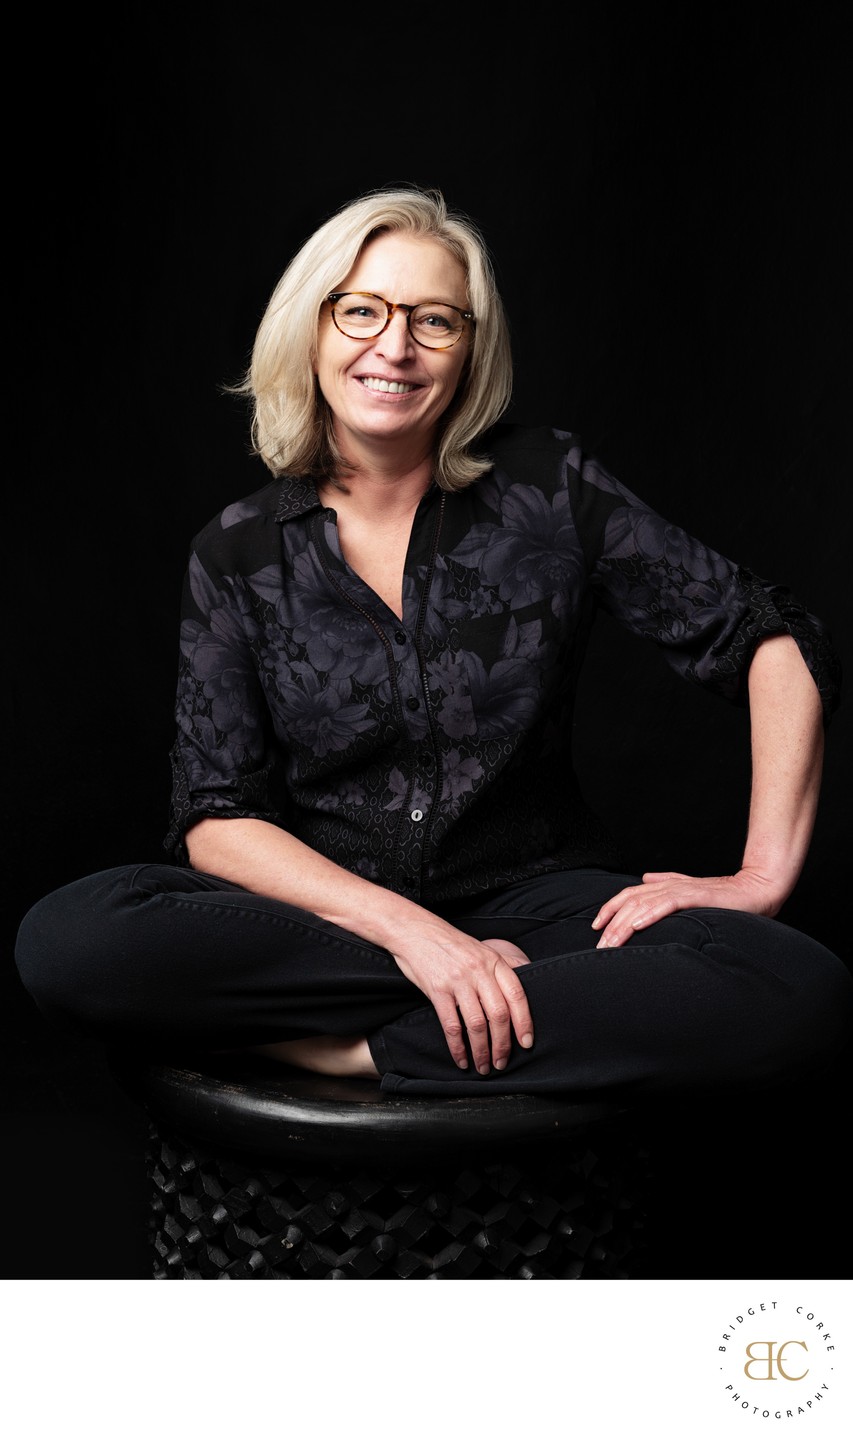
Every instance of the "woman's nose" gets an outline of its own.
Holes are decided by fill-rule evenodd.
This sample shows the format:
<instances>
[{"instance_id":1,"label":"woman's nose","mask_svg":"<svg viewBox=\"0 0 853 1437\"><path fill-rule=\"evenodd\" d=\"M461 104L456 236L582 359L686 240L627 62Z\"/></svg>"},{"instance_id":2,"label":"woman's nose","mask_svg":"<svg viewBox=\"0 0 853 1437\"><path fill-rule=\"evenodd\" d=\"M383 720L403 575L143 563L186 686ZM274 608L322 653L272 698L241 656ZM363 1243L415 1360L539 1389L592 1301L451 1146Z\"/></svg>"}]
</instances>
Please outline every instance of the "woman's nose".
<instances>
[{"instance_id":1,"label":"woman's nose","mask_svg":"<svg viewBox=\"0 0 853 1437\"><path fill-rule=\"evenodd\" d=\"M414 347L414 341L408 328L407 317L404 311L398 310L391 317L386 329L377 337L376 344L377 351L389 358L399 359L408 355Z\"/></svg>"}]
</instances>

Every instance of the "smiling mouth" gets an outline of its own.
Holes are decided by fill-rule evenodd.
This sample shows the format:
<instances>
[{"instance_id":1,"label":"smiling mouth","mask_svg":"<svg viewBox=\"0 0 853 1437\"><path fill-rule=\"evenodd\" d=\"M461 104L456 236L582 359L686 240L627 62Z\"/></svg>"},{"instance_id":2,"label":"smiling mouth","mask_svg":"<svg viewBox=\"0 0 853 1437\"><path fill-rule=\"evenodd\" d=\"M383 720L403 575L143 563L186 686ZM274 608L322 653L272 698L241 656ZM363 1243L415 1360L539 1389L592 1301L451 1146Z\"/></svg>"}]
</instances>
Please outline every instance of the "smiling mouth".
<instances>
[{"instance_id":1,"label":"smiling mouth","mask_svg":"<svg viewBox=\"0 0 853 1437\"><path fill-rule=\"evenodd\" d=\"M410 383L399 381L390 381L370 376L359 377L361 383L367 390L398 394L412 392L417 386Z\"/></svg>"}]
</instances>

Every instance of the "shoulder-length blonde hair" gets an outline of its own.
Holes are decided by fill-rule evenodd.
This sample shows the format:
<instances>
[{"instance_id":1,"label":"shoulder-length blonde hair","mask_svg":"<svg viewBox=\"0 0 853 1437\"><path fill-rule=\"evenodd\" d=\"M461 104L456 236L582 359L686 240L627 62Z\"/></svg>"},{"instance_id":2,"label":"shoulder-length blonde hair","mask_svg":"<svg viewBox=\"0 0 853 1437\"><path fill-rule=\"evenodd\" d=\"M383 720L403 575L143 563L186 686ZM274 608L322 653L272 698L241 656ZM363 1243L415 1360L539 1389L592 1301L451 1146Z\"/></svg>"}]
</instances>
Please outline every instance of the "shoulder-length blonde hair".
<instances>
[{"instance_id":1,"label":"shoulder-length blonde hair","mask_svg":"<svg viewBox=\"0 0 853 1437\"><path fill-rule=\"evenodd\" d=\"M350 272L367 242L381 233L398 232L437 239L461 262L467 277L468 303L475 317L471 347L456 396L444 416L436 457L435 480L445 490L458 490L475 481L491 462L473 446L508 406L512 387L512 365L508 325L487 246L476 224L464 214L449 209L440 191L404 186L375 190L347 203L312 234L289 263L273 291L257 331L248 368L241 382L231 387L230 392L249 396L252 405L251 436L253 449L274 475L292 474L331 478L348 468L334 440L331 412L316 382L315 366L321 305Z\"/></svg>"}]
</instances>

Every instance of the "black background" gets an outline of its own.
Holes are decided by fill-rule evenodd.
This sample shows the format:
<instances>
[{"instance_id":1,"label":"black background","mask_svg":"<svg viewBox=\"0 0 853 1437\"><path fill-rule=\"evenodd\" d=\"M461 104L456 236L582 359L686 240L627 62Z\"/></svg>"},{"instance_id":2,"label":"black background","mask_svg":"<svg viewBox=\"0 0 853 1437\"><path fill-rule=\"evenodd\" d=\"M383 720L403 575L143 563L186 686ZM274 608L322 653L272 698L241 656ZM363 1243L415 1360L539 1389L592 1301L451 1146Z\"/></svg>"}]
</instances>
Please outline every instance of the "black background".
<instances>
[{"instance_id":1,"label":"black background","mask_svg":"<svg viewBox=\"0 0 853 1437\"><path fill-rule=\"evenodd\" d=\"M7 310L22 320L9 364L19 384L7 436L11 522L6 530L12 686L6 858L3 1118L15 1239L3 1254L7 1277L146 1278L142 1119L88 1043L48 1032L17 980L12 947L22 913L45 891L94 869L160 856L168 797L178 600L189 538L218 508L263 483L267 473L249 456L246 412L220 388L240 375L268 295L293 251L344 200L398 179L438 187L485 230L511 320L517 371L512 417L574 429L630 489L729 556L789 587L829 625L850 672L850 143L842 6L777 10L769 30L759 10L581 5L540 18L473 5L402 15L370 9L312 21L277 7L123 11L119 27L89 31L24 21L22 134L9 156L15 262L7 269ZM577 757L589 799L621 834L637 866L712 873L736 868L744 832L749 771L745 714L676 680L656 654L604 622L595 636L577 717ZM850 1248L841 1234L840 1091L814 1094L778 1146L757 1110L747 1139L709 1141L702 1215L669 1209L649 1275L681 1278L770 1273L835 1277ZM849 960L850 710L844 705L830 728L822 809L806 871L783 916Z\"/></svg>"}]
</instances>

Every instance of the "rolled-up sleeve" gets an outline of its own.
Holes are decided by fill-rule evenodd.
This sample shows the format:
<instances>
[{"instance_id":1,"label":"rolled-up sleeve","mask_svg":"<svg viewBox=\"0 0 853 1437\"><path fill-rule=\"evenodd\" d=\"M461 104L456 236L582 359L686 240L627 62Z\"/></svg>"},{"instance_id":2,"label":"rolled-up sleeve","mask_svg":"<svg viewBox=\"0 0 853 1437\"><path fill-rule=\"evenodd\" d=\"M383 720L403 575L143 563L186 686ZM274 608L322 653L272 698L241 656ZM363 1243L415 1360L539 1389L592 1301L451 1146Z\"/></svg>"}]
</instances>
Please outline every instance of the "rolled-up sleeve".
<instances>
[{"instance_id":1,"label":"rolled-up sleeve","mask_svg":"<svg viewBox=\"0 0 853 1437\"><path fill-rule=\"evenodd\" d=\"M171 752L172 792L165 848L177 863L189 863L184 839L188 829L202 817L251 817L276 822L280 819L274 779L276 764L269 716L253 652L257 624L246 585L239 573L227 573L217 564L214 547L201 541L194 544L185 576L182 603L176 705L176 737Z\"/></svg>"},{"instance_id":2,"label":"rolled-up sleeve","mask_svg":"<svg viewBox=\"0 0 853 1437\"><path fill-rule=\"evenodd\" d=\"M787 633L794 638L820 692L825 724L841 701L841 666L828 629L789 589L765 580L717 552L660 515L626 489L593 460L577 465L573 499L588 561L590 584L600 606L626 628L656 645L676 672L739 705L747 702L746 674L756 647L767 638Z\"/></svg>"}]
</instances>

